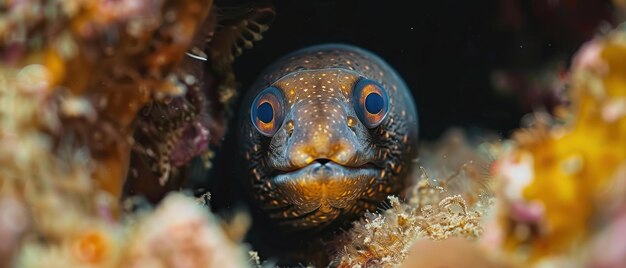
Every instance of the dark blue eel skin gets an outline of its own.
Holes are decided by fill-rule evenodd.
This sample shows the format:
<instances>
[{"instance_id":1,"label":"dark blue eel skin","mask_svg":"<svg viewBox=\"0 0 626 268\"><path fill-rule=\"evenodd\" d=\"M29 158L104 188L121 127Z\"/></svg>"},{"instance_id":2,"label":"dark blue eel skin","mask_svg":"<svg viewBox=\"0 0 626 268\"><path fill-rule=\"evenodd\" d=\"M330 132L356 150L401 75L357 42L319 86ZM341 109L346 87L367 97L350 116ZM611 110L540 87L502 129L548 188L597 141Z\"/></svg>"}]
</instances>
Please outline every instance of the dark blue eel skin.
<instances>
[{"instance_id":1,"label":"dark blue eel skin","mask_svg":"<svg viewBox=\"0 0 626 268\"><path fill-rule=\"evenodd\" d=\"M276 239L297 239L304 240L347 227L367 211L376 211L387 199L388 195L398 195L405 186L405 180L411 168L411 160L417 156L418 118L414 102L409 89L397 73L382 59L370 52L354 46L339 44L323 44L299 50L278 60L264 71L246 94L239 114L237 146L242 154L239 163L243 164L240 185L253 215L253 231L257 225L264 225Z\"/></svg>"}]
</instances>

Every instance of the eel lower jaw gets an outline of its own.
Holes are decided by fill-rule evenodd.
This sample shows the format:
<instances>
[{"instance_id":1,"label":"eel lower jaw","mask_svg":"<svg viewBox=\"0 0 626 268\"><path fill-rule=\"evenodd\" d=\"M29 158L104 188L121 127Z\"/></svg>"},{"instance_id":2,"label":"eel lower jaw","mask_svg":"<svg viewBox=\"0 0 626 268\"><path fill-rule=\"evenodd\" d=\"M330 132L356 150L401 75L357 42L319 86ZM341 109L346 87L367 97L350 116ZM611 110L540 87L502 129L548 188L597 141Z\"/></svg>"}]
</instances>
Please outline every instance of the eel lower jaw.
<instances>
[{"instance_id":1,"label":"eel lower jaw","mask_svg":"<svg viewBox=\"0 0 626 268\"><path fill-rule=\"evenodd\" d=\"M314 162L304 167L290 172L285 172L272 177L271 180L278 194L291 204L297 215L302 215L316 211L311 217L330 220L332 218L324 215L335 214L331 211L338 210L350 209L357 201L365 196L369 188L376 183L380 175L381 169L371 164L365 164L358 167L351 167L343 166L333 162L328 162L324 164L318 162Z\"/></svg>"}]
</instances>

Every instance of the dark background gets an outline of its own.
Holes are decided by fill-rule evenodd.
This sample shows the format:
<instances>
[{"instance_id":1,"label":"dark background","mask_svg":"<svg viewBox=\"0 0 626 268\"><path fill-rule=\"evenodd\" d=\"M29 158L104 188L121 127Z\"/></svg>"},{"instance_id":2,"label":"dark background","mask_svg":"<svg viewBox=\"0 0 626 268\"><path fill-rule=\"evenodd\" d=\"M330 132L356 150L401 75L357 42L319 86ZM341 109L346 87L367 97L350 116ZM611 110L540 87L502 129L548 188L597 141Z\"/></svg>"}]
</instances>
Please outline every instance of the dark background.
<instances>
[{"instance_id":1,"label":"dark background","mask_svg":"<svg viewBox=\"0 0 626 268\"><path fill-rule=\"evenodd\" d=\"M379 55L398 71L412 90L417 106L420 119L420 137L433 140L449 127L486 128L505 136L520 124L520 118L534 108L550 108L555 103L544 98L529 98L533 103L529 104L523 95L528 93L526 80L533 78L528 72L540 68L550 62L558 62L566 68L572 55L584 41L589 40L605 24L609 24L613 15L610 1L594 0L585 1L565 0L419 1L272 1L277 13L274 21L262 40L235 61L235 74L244 92L263 68L284 54L309 45L331 42L347 43L363 47ZM517 91L509 94L497 93L492 82L493 70L501 70L518 77ZM240 5L251 1L216 1L218 7Z\"/></svg>"}]
</instances>

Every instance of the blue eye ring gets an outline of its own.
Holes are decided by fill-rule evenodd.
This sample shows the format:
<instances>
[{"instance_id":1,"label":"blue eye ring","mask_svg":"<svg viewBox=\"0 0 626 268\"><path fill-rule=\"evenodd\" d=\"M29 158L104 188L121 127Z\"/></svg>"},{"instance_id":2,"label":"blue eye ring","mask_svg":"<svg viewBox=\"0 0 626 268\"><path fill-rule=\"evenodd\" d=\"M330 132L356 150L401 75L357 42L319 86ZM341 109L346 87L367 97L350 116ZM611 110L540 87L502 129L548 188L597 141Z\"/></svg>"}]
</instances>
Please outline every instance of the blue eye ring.
<instances>
[{"instance_id":1,"label":"blue eye ring","mask_svg":"<svg viewBox=\"0 0 626 268\"><path fill-rule=\"evenodd\" d=\"M377 82L373 80L365 78L361 78L355 85L352 92L352 99L356 114L359 119L366 127L371 128L376 127L382 123L386 117L389 111L389 98L385 89Z\"/></svg>"},{"instance_id":2,"label":"blue eye ring","mask_svg":"<svg viewBox=\"0 0 626 268\"><path fill-rule=\"evenodd\" d=\"M269 137L273 136L282 125L282 122L284 118L283 105L283 100L284 100L282 92L276 87L271 86L261 91L258 95L257 95L252 103L250 115L252 123L257 130L263 135Z\"/></svg>"}]
</instances>

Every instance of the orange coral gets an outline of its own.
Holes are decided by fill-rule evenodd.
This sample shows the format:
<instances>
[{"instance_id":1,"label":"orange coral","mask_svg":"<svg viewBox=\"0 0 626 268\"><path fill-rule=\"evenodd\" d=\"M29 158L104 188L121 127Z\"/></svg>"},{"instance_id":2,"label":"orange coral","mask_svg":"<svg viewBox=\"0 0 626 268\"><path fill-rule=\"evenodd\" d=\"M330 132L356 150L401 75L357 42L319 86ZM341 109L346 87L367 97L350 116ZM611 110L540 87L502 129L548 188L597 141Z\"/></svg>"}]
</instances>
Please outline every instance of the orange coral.
<instances>
[{"instance_id":1,"label":"orange coral","mask_svg":"<svg viewBox=\"0 0 626 268\"><path fill-rule=\"evenodd\" d=\"M100 232L94 230L90 230L79 235L73 242L74 253L75 257L81 261L96 264L102 262L107 256L110 252L111 243L108 237Z\"/></svg>"}]
</instances>

